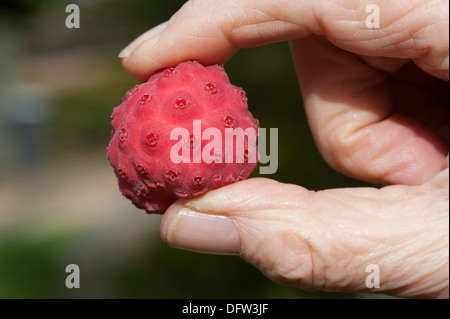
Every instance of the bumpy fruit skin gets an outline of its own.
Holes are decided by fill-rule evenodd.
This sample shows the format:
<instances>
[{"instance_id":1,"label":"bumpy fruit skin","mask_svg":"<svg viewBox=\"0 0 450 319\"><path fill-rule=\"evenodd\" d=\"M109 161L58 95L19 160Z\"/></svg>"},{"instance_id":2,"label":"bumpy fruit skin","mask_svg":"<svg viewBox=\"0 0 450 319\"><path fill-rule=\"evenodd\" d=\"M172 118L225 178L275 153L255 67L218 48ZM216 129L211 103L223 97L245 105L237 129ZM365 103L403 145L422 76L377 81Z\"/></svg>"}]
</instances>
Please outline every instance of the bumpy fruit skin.
<instances>
[{"instance_id":1,"label":"bumpy fruit skin","mask_svg":"<svg viewBox=\"0 0 450 319\"><path fill-rule=\"evenodd\" d=\"M136 86L126 93L121 104L113 109L112 117L112 136L107 151L108 159L116 174L120 190L124 196L128 198L139 208L145 209L149 213L163 213L176 198L187 199L197 197L210 190L247 178L256 166L256 161L248 161L249 157L258 159L256 148L249 148L246 140L243 163L237 163L235 157L232 163L227 163L224 156L226 147L231 147L236 155L236 143L225 145L225 128L253 128L256 141L259 124L248 110L245 91L231 84L223 68L217 65L204 66L197 62L186 61L173 68L169 68L155 74L146 82ZM211 154L216 159L211 163L207 163L202 159L200 163L193 163L193 153L198 147L202 150L213 138L201 140L206 128L216 128L220 130L222 138L222 151ZM189 139L185 141L191 152L189 163L175 163L171 160L170 153L172 147L182 139L171 140L170 135L173 128L186 128L190 134ZM201 128L202 136L193 136L193 120L201 120Z\"/></svg>"}]
</instances>

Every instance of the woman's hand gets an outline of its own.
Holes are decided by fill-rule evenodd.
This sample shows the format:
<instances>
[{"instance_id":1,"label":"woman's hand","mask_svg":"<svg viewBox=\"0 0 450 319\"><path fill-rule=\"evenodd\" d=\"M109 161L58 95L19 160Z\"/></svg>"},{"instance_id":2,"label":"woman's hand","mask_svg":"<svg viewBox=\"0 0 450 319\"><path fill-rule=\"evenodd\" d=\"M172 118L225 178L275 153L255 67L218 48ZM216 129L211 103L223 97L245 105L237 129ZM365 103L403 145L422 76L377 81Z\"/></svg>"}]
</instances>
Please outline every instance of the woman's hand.
<instances>
[{"instance_id":1,"label":"woman's hand","mask_svg":"<svg viewBox=\"0 0 450 319\"><path fill-rule=\"evenodd\" d=\"M404 297L448 297L449 259L449 188L448 151L449 1L373 1L380 9L380 29L369 29L366 25L366 5L354 0L331 1L279 0L190 0L170 20L142 35L120 53L124 66L131 75L143 80L159 69L175 65L186 60L197 60L203 64L224 63L240 48L251 47L289 39L311 130L320 151L329 164L345 174L368 181L390 184L382 189L368 188L335 189L313 192L299 186L283 184L269 179L255 178L214 190L197 199L177 202L168 209L161 224L161 235L171 246L205 252L239 254L273 280L311 290L360 291L389 294ZM380 270L380 288L369 288L366 284L368 265L374 264Z\"/></svg>"}]
</instances>

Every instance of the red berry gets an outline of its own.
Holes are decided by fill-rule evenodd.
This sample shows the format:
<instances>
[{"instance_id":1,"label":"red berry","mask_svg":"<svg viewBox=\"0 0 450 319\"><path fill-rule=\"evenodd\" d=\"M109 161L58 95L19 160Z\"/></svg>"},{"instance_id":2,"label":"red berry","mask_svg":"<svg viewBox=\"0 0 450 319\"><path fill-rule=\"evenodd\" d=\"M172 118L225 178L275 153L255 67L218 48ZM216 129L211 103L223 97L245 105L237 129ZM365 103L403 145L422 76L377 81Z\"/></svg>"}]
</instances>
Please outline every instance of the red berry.
<instances>
[{"instance_id":1,"label":"red berry","mask_svg":"<svg viewBox=\"0 0 450 319\"><path fill-rule=\"evenodd\" d=\"M226 74L220 66L214 65L206 67L197 62L187 61L174 68L169 68L155 74L148 81L133 88L125 94L122 104L115 108L112 115L112 137L107 150L107 156L117 175L120 190L124 196L128 198L138 207L144 209L149 213L163 213L172 202L178 198L188 199L203 195L207 191L247 178L257 165L249 162L249 151L247 145L244 150L244 163L236 163L236 145L225 146L225 129L236 129L259 128L258 121L247 111L247 98L244 91L230 83ZM203 131L213 126L220 131L222 138L222 149L215 149L209 153L213 157L209 164L202 159L200 163L194 161L194 154L203 154L203 149L211 140L203 140ZM170 156L172 147L180 142L190 150L190 163L174 163ZM184 141L171 139L171 131L176 128L185 128L190 134L182 137ZM225 154L226 147L232 147L235 155L233 163L226 163ZM193 130L193 120L201 120L201 132ZM142 107L152 102L152 108Z\"/></svg>"}]
</instances>

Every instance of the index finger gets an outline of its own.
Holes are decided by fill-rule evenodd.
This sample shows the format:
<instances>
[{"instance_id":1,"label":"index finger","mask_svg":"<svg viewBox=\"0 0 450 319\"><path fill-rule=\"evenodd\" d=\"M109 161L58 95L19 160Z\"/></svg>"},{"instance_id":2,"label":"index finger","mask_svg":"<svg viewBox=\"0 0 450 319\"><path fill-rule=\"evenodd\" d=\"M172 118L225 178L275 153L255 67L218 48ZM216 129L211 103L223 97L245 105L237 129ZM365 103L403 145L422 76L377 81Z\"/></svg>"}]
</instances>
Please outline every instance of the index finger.
<instances>
[{"instance_id":1,"label":"index finger","mask_svg":"<svg viewBox=\"0 0 450 319\"><path fill-rule=\"evenodd\" d=\"M152 32L139 38L132 46L133 50L122 56L125 69L136 78L144 80L159 69L176 65L184 60L197 60L204 64L224 63L240 48L256 46L274 42L296 39L312 34L323 35L338 47L361 55L404 58L413 59L423 70L448 81L448 3L444 1L425 2L419 0L375 1L370 4L378 6L381 17L380 28L367 28L366 21L369 14L366 10L367 6L356 0L331 1L327 0L314 1L300 0L232 0L226 1L190 0L168 21L166 26L156 35ZM444 24L444 28L435 28L439 24ZM447 32L443 34L439 29Z\"/></svg>"}]
</instances>

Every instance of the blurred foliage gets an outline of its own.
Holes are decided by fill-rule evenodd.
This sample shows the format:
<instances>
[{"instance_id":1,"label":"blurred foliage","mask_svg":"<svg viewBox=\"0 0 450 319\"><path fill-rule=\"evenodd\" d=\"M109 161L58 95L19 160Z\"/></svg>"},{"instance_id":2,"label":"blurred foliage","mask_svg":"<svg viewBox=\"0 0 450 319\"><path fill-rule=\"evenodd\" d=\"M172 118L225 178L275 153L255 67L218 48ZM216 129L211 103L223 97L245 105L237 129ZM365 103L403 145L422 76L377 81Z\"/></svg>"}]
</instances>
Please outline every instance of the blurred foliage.
<instances>
[{"instance_id":1,"label":"blurred foliage","mask_svg":"<svg viewBox=\"0 0 450 319\"><path fill-rule=\"evenodd\" d=\"M70 231L46 233L45 237L40 234L36 235L30 234L30 230L36 225L24 225L13 227L7 231L3 231L0 235L0 298L61 298L67 290L64 284L67 275L61 265L61 258L71 248L71 244L76 236Z\"/></svg>"},{"instance_id":2,"label":"blurred foliage","mask_svg":"<svg viewBox=\"0 0 450 319\"><path fill-rule=\"evenodd\" d=\"M136 255L136 259L131 261L118 270L115 276L118 285L116 291L121 293L118 297L126 298L130 296L134 298L333 298L337 297L344 298L353 296L349 294L323 293L308 293L293 287L281 286L269 280L253 267L238 257L201 254L184 251L176 251L165 245L158 245L155 250L150 250L141 255Z\"/></svg>"},{"instance_id":3,"label":"blurred foliage","mask_svg":"<svg viewBox=\"0 0 450 319\"><path fill-rule=\"evenodd\" d=\"M100 147L106 147L109 142L111 127L111 115L113 107L119 105L124 92L134 85L136 81L124 75L118 70L120 66L119 61L115 61L103 76L107 79L85 89L62 96L59 100L59 109L57 117L54 123L52 135L57 149L66 151L71 150L77 150L97 149Z\"/></svg>"},{"instance_id":4,"label":"blurred foliage","mask_svg":"<svg viewBox=\"0 0 450 319\"><path fill-rule=\"evenodd\" d=\"M44 5L47 1L43 0L39 1L31 0L2 0L0 3L0 12L2 13L6 12L11 14L12 13L16 13L20 15L27 15L25 16L32 14L36 12L40 6Z\"/></svg>"},{"instance_id":5,"label":"blurred foliage","mask_svg":"<svg viewBox=\"0 0 450 319\"><path fill-rule=\"evenodd\" d=\"M363 294L351 294L316 292L306 292L294 287L281 286L269 280L252 266L237 257L201 254L173 249L162 243L153 246L149 249L145 246L124 262L111 263L111 259L98 257L95 267L96 271L87 276L88 269L93 267L87 262L74 257L73 251L77 251L76 247L85 240L87 234L73 231L51 231L43 235L27 234L30 225L23 225L0 235L0 298L85 298L83 291L89 291L89 298L268 298L355 298L367 297ZM68 275L61 266L70 264L73 260L77 261L81 273L80 289L67 289L64 284ZM106 283L108 291L99 290L97 285ZM147 238L151 241L158 242L159 238Z\"/></svg>"}]
</instances>

